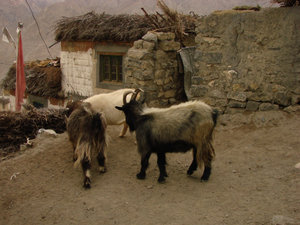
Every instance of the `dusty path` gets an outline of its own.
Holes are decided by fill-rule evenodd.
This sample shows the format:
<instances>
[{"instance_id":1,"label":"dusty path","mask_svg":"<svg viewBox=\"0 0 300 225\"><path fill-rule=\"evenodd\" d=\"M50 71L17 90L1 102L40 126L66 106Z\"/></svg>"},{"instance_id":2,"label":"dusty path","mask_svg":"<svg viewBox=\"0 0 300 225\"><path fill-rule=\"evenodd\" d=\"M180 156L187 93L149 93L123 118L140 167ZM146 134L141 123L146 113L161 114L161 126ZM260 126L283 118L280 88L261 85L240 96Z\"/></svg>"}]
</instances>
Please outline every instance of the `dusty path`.
<instances>
[{"instance_id":1,"label":"dusty path","mask_svg":"<svg viewBox=\"0 0 300 225\"><path fill-rule=\"evenodd\" d=\"M71 146L68 141L66 133L62 134L55 138L51 137L42 137L36 140L35 147L11 159L0 162L0 224L10 224L14 225L23 224L120 224L124 225L191 224L213 225L220 224L272 224L272 220L278 219L290 220L290 224L300 224L300 194L300 170L293 167L300 161L300 115L278 121L274 125L257 128L252 125L234 128L218 126L214 143L217 156L213 164L212 178L207 182L200 182L200 172L198 171L191 177L186 176L186 171L192 157L191 153L183 154L167 154L168 164L167 169L169 176L165 184L157 184L158 171L155 154L151 158L146 180L142 181L136 179L135 175L139 168L139 158L133 136L128 135L124 138L117 138L120 127L111 127L108 132L112 138L109 148L108 159L108 173L101 175L97 174L95 166L92 172L92 189L86 191L82 187L82 175L80 169L74 169L72 163Z\"/></svg>"}]
</instances>

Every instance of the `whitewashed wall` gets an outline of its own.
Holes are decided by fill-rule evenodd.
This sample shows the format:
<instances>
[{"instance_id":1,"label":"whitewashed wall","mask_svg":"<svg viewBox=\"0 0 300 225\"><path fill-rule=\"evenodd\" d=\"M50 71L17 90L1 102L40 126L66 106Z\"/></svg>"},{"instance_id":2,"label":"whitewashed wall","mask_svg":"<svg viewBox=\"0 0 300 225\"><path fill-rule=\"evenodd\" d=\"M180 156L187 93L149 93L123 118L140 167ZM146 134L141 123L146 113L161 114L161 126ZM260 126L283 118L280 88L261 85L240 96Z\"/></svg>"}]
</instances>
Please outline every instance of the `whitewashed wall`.
<instances>
[{"instance_id":1,"label":"whitewashed wall","mask_svg":"<svg viewBox=\"0 0 300 225\"><path fill-rule=\"evenodd\" d=\"M76 94L83 96L89 96L93 94L92 86L92 77L91 79L93 68L93 52L91 48L86 51L78 51L74 52L66 51L61 51L60 59L62 74L62 88L65 94L65 95L69 95Z\"/></svg>"}]
</instances>

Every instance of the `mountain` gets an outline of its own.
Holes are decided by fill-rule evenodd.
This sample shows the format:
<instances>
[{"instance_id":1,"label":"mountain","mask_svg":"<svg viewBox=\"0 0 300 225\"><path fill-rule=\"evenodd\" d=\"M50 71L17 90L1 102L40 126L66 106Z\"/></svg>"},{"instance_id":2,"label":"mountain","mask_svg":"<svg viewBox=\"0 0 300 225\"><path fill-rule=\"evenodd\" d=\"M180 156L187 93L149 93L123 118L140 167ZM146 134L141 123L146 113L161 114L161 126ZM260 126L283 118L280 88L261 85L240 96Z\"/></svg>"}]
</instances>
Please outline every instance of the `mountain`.
<instances>
[{"instance_id":1,"label":"mountain","mask_svg":"<svg viewBox=\"0 0 300 225\"><path fill-rule=\"evenodd\" d=\"M38 22L43 37L48 46L54 43L54 27L56 22L61 18L81 15L90 11L100 12L105 12L111 14L121 14L125 13L132 14L143 14L142 7L149 13L154 13L159 10L156 4L156 0L68 0L27 0ZM12 36L16 39L16 27L19 20L25 24L22 32L23 43L24 59L26 61L40 59L45 59L50 57L44 44L40 36L35 22L27 5L25 0L6 0L0 2L0 25L2 29L5 25L8 28ZM169 7L183 13L188 13L192 11L199 15L205 15L217 10L231 9L236 6L247 5L259 5L263 7L275 6L270 3L270 0L203 0L163 0ZM4 77L10 67L15 59L15 51L11 45L1 41L0 44L0 80ZM60 49L60 45L58 44L49 49L52 57L59 56Z\"/></svg>"}]
</instances>

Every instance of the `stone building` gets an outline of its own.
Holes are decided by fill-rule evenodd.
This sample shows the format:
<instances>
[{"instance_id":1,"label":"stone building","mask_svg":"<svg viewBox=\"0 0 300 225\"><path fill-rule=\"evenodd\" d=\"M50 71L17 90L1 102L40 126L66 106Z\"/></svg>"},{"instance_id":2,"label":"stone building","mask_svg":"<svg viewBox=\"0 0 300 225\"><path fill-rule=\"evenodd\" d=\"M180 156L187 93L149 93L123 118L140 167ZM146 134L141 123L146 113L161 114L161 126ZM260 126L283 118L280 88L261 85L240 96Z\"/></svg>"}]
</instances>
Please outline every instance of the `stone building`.
<instances>
[{"instance_id":1,"label":"stone building","mask_svg":"<svg viewBox=\"0 0 300 225\"><path fill-rule=\"evenodd\" d=\"M179 40L174 33L168 31L168 29L163 32L158 31L154 32L155 28L149 21L149 17L138 15L113 15L89 13L82 16L73 18L65 18L58 22L56 29L56 40L61 42L61 53L62 87L65 95L77 95L85 97L115 89L127 87L137 87L145 89L147 94L146 101L151 105L168 105L179 101L186 100L183 88L183 74L180 75L178 71L178 63L177 52L185 43L193 43L193 31L185 31L191 35L186 35L185 40ZM190 24L184 27L190 27Z\"/></svg>"},{"instance_id":2,"label":"stone building","mask_svg":"<svg viewBox=\"0 0 300 225\"><path fill-rule=\"evenodd\" d=\"M148 104L155 106L165 106L187 100L200 99L217 108L224 113L230 113L279 109L300 104L300 57L299 53L300 45L300 7L292 8L274 8L257 11L246 10L242 11L233 10L215 12L207 16L193 18L193 31L188 34L189 40L185 42L179 39L175 30L164 31L157 29L143 15L136 19L132 16L114 16L89 14L67 21L61 21L56 32L58 41L61 41L62 50L61 55L61 67L63 74L62 84L65 94L78 94L82 96L88 96L108 90L126 87L140 87L146 90ZM179 55L187 57L180 59ZM77 21L83 21L82 25ZM182 61L185 69L182 69ZM194 46L189 48L183 46ZM108 28L113 23L113 27Z\"/></svg>"}]
</instances>

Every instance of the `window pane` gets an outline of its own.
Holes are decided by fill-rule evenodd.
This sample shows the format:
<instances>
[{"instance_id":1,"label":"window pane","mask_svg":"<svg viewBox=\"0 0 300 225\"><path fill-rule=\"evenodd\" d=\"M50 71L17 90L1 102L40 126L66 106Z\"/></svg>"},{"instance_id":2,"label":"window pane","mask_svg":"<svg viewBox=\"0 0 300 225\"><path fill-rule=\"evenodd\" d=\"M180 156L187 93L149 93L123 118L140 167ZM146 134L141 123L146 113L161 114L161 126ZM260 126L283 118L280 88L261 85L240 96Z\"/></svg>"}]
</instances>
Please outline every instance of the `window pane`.
<instances>
[{"instance_id":1,"label":"window pane","mask_svg":"<svg viewBox=\"0 0 300 225\"><path fill-rule=\"evenodd\" d=\"M99 71L100 81L109 81L122 82L122 56L108 55L100 55L100 61L99 65L100 65Z\"/></svg>"},{"instance_id":2,"label":"window pane","mask_svg":"<svg viewBox=\"0 0 300 225\"><path fill-rule=\"evenodd\" d=\"M111 80L116 80L117 68L118 64L117 60L117 56L111 56L111 63L112 61L111 68Z\"/></svg>"},{"instance_id":3,"label":"window pane","mask_svg":"<svg viewBox=\"0 0 300 225\"><path fill-rule=\"evenodd\" d=\"M122 57L119 58L118 69L118 75L117 73L118 77L118 81L121 82L122 82Z\"/></svg>"},{"instance_id":4,"label":"window pane","mask_svg":"<svg viewBox=\"0 0 300 225\"><path fill-rule=\"evenodd\" d=\"M109 56L104 56L104 80L110 80L110 60Z\"/></svg>"}]
</instances>

